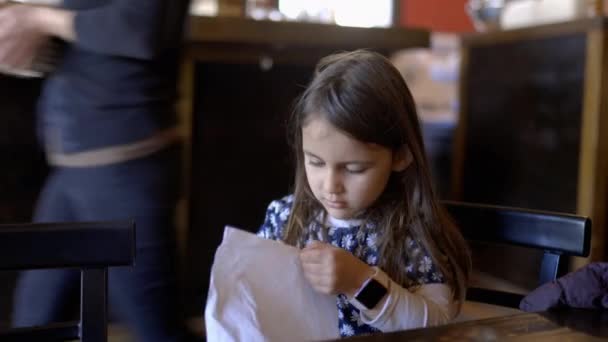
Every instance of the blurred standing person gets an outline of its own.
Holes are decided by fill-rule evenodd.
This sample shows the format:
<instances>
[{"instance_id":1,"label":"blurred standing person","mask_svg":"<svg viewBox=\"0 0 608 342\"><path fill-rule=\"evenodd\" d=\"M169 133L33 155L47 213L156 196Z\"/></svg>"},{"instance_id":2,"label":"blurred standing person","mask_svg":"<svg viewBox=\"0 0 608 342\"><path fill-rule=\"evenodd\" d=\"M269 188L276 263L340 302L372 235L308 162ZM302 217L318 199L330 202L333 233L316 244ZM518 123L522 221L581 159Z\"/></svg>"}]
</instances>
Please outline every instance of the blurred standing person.
<instances>
[{"instance_id":1,"label":"blurred standing person","mask_svg":"<svg viewBox=\"0 0 608 342\"><path fill-rule=\"evenodd\" d=\"M38 106L38 131L52 169L39 198L34 216L36 222L136 219L137 262L135 268L112 268L109 273L109 290L110 310L129 326L139 341L171 341L180 339L182 323L177 312L173 216L179 189L179 145L174 107L182 31L189 0L64 0L62 6L57 8L10 4L0 6L0 65L26 70L49 38L63 40L66 44L63 56L45 82ZM70 300L79 288L79 273L71 270L36 270L22 274L17 284L14 309L14 326L25 326L43 324L63 319L70 313Z\"/></svg>"}]
</instances>

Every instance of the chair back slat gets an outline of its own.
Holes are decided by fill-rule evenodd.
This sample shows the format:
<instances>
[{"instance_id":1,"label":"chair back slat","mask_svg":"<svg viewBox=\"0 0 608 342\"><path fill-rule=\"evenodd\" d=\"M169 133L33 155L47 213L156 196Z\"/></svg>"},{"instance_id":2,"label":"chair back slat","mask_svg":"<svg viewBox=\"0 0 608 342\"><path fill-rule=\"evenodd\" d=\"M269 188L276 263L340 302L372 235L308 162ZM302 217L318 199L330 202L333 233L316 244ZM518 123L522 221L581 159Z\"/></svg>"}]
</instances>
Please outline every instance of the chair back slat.
<instances>
[{"instance_id":1,"label":"chair back slat","mask_svg":"<svg viewBox=\"0 0 608 342\"><path fill-rule=\"evenodd\" d=\"M561 258L561 255L548 252L545 252L541 261L538 283L540 285L555 280L559 276L564 273L567 266L565 263L566 258Z\"/></svg>"},{"instance_id":2,"label":"chair back slat","mask_svg":"<svg viewBox=\"0 0 608 342\"><path fill-rule=\"evenodd\" d=\"M91 267L128 265L132 264L135 257L135 232L132 221L114 222L62 223L52 223L46 224L38 223L11 225L0 225L0 269L7 270L16 270L50 268Z\"/></svg>"},{"instance_id":3,"label":"chair back slat","mask_svg":"<svg viewBox=\"0 0 608 342\"><path fill-rule=\"evenodd\" d=\"M443 203L467 240L492 244L515 245L541 250L544 252L538 277L538 285L554 280L563 273L567 260L564 256L588 256L590 248L591 222L589 218L560 213L459 202L445 201ZM487 303L514 308L518 308L523 295L488 289L469 288L467 294L467 300Z\"/></svg>"},{"instance_id":4,"label":"chair back slat","mask_svg":"<svg viewBox=\"0 0 608 342\"><path fill-rule=\"evenodd\" d=\"M478 241L517 245L575 256L588 256L590 248L591 220L589 218L567 214L505 207L444 201L446 208L458 224L466 239Z\"/></svg>"},{"instance_id":5,"label":"chair back slat","mask_svg":"<svg viewBox=\"0 0 608 342\"><path fill-rule=\"evenodd\" d=\"M81 308L81 321L79 334L82 342L100 342L107 341L107 281L107 269L101 268L99 269L84 269L81 273L81 281L82 285L81 298L82 303Z\"/></svg>"},{"instance_id":6,"label":"chair back slat","mask_svg":"<svg viewBox=\"0 0 608 342\"><path fill-rule=\"evenodd\" d=\"M133 221L109 221L100 222L50 223L49 224L37 223L13 225L0 225L0 270L19 270L49 268L80 268L81 274L80 321L73 323L56 323L43 326L12 329L0 332L0 341L58 341L79 339L83 342L107 342L107 282L108 266L130 266L134 264L135 256L135 225Z\"/></svg>"}]
</instances>

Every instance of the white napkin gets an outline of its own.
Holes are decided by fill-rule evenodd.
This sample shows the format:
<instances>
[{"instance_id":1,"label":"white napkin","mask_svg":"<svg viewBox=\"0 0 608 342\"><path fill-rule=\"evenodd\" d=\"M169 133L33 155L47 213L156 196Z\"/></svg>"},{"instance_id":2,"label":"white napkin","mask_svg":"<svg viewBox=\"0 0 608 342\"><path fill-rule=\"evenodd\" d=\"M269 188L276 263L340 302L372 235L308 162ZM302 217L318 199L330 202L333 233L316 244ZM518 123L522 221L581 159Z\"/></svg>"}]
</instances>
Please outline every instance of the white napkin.
<instances>
[{"instance_id":1,"label":"white napkin","mask_svg":"<svg viewBox=\"0 0 608 342\"><path fill-rule=\"evenodd\" d=\"M299 258L299 250L280 242L263 239L253 234L226 226L222 243L217 249L212 270L208 298L205 310L206 337L208 341L306 341L339 338L336 297L317 293L310 285L304 277Z\"/></svg>"}]
</instances>

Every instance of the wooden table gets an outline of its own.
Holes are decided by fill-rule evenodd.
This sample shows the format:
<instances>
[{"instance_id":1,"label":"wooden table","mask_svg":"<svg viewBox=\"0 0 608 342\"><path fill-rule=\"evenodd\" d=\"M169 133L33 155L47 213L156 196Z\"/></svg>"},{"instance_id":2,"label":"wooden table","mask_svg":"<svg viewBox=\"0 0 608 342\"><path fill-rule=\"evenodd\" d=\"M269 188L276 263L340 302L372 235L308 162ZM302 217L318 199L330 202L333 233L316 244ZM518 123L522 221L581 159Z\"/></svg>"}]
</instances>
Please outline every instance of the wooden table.
<instances>
[{"instance_id":1,"label":"wooden table","mask_svg":"<svg viewBox=\"0 0 608 342\"><path fill-rule=\"evenodd\" d=\"M346 339L350 341L439 341L494 341L499 340L540 342L545 341L598 341L608 339L608 310L599 311L593 310L565 309L563 310L546 312L538 314L534 313L528 313L482 320L451 324L439 327L370 335Z\"/></svg>"}]
</instances>

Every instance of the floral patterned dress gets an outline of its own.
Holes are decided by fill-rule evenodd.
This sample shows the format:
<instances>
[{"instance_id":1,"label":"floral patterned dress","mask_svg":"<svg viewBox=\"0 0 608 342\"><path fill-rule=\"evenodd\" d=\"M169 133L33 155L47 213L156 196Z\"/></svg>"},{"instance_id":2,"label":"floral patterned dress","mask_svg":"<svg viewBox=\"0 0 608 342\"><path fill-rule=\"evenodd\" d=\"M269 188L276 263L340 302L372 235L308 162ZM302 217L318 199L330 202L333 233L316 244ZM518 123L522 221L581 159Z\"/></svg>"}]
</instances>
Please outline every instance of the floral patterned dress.
<instances>
[{"instance_id":1,"label":"floral patterned dress","mask_svg":"<svg viewBox=\"0 0 608 342\"><path fill-rule=\"evenodd\" d=\"M326 238L322 236L322 224L314 221L308 228L307 234L299 244L304 245L311 240L319 240L330 243L335 246L346 250L371 266L377 266L378 260L378 253L376 225L372 222L361 226L361 220L333 220L340 221L339 225L330 224ZM405 240L407 244L406 255L406 272L412 286L433 283L443 283L444 279L433 263L430 257L417 241L409 237ZM289 217L294 197L290 195L282 199L271 202L267 210L265 220L257 235L268 239L283 240L283 232ZM359 311L350 303L345 295L339 294L337 298L337 304L339 323L339 330L341 337L345 337L369 333L378 332L379 330L362 322Z\"/></svg>"}]
</instances>

